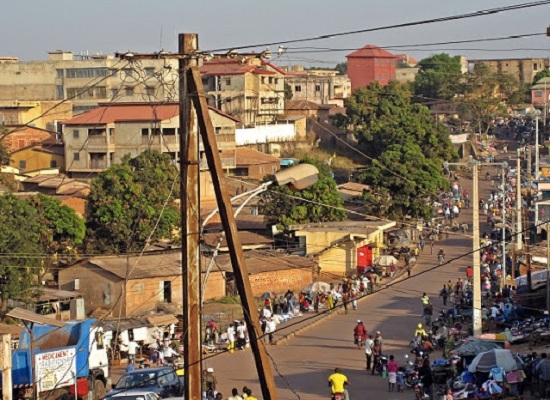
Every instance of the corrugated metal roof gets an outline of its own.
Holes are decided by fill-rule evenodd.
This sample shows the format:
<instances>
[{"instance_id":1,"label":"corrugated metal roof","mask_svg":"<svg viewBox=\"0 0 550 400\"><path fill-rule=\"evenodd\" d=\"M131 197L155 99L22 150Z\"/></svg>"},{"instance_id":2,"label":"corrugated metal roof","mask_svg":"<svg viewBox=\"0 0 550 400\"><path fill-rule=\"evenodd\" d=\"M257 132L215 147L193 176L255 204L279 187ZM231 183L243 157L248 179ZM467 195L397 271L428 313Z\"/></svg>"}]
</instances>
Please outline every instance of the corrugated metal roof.
<instances>
[{"instance_id":1,"label":"corrugated metal roof","mask_svg":"<svg viewBox=\"0 0 550 400\"><path fill-rule=\"evenodd\" d=\"M273 250L254 250L245 252L245 260L248 271L251 275L265 272L276 271L282 271L292 269L307 269L315 267L318 264L313 260L309 258L293 255L289 255ZM230 259L228 254L224 254L216 256L216 266L223 271L227 271L232 272L233 270Z\"/></svg>"},{"instance_id":2,"label":"corrugated metal roof","mask_svg":"<svg viewBox=\"0 0 550 400\"><path fill-rule=\"evenodd\" d=\"M241 240L243 246L267 244L273 243L273 239L266 236L262 235L252 232L243 231L239 231L238 234ZM221 233L207 233L203 234L203 238L206 245L213 247L217 246ZM227 247L227 242L224 234L223 237L221 247Z\"/></svg>"},{"instance_id":3,"label":"corrugated metal roof","mask_svg":"<svg viewBox=\"0 0 550 400\"><path fill-rule=\"evenodd\" d=\"M133 121L137 122L142 121L161 121L177 117L179 114L179 109L178 104L174 103L163 104L157 103L112 103L108 105L102 105L78 116L62 122L65 125L103 125L113 123L119 121Z\"/></svg>"},{"instance_id":4,"label":"corrugated metal roof","mask_svg":"<svg viewBox=\"0 0 550 400\"><path fill-rule=\"evenodd\" d=\"M141 257L135 256L128 257L124 255L118 256L95 257L83 262L91 264L111 273L124 280L128 272L130 279L138 279L154 277L160 277L177 276L181 275L181 252L169 252L171 253L151 254L145 254Z\"/></svg>"},{"instance_id":5,"label":"corrugated metal roof","mask_svg":"<svg viewBox=\"0 0 550 400\"><path fill-rule=\"evenodd\" d=\"M279 158L247 147L237 147L235 151L236 161L236 166L245 165L251 165L268 164L275 163L279 166Z\"/></svg>"},{"instance_id":6,"label":"corrugated metal roof","mask_svg":"<svg viewBox=\"0 0 550 400\"><path fill-rule=\"evenodd\" d=\"M388 58L393 59L397 58L397 56L377 46L373 45L367 45L347 55L346 57L373 58Z\"/></svg>"},{"instance_id":7,"label":"corrugated metal roof","mask_svg":"<svg viewBox=\"0 0 550 400\"><path fill-rule=\"evenodd\" d=\"M40 291L40 295L38 299L38 302L56 301L77 298L82 296L80 293L76 292L57 289L44 287L39 289Z\"/></svg>"},{"instance_id":8,"label":"corrugated metal roof","mask_svg":"<svg viewBox=\"0 0 550 400\"><path fill-rule=\"evenodd\" d=\"M164 314L160 315L155 315L147 316L146 319L149 324L155 326L165 326L178 323L178 319L172 314Z\"/></svg>"},{"instance_id":9,"label":"corrugated metal roof","mask_svg":"<svg viewBox=\"0 0 550 400\"><path fill-rule=\"evenodd\" d=\"M10 311L7 315L13 318L16 318L25 321L46 325L50 325L58 327L63 327L67 325L66 323L41 315L35 313L18 307Z\"/></svg>"},{"instance_id":10,"label":"corrugated metal roof","mask_svg":"<svg viewBox=\"0 0 550 400\"><path fill-rule=\"evenodd\" d=\"M22 330L24 329L24 327L17 325L0 324L0 334L10 334L12 339L18 339Z\"/></svg>"}]
</instances>

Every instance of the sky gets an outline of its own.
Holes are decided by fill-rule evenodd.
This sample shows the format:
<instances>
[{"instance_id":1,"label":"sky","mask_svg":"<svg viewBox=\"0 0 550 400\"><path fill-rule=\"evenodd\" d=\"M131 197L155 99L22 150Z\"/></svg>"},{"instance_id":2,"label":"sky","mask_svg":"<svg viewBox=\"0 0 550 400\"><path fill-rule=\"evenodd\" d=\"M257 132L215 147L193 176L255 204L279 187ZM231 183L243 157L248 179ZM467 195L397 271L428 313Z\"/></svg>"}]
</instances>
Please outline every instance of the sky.
<instances>
[{"instance_id":1,"label":"sky","mask_svg":"<svg viewBox=\"0 0 550 400\"><path fill-rule=\"evenodd\" d=\"M153 52L163 49L173 52L177 51L177 33L198 33L200 50L208 51L275 42L270 48L273 53L278 49L278 42L404 23L530 2L525 0L325 0L103 0L0 0L3 12L0 28L0 56L15 56L24 61L48 59L47 51L62 50L78 53ZM544 35L549 24L550 4L532 8L467 19L327 38L322 40L285 44L287 52L272 62L284 66L302 65L332 68L336 63L345 61L345 55L367 44L374 44L381 47L396 46L389 50L395 54L406 53L418 59L437 53L446 52L452 55L464 55L471 59L490 58L550 57L550 38ZM447 45L425 46L429 43L501 37L534 33L543 34L521 39ZM266 47L245 48L243 52L262 51ZM319 53L318 48L331 49Z\"/></svg>"}]
</instances>

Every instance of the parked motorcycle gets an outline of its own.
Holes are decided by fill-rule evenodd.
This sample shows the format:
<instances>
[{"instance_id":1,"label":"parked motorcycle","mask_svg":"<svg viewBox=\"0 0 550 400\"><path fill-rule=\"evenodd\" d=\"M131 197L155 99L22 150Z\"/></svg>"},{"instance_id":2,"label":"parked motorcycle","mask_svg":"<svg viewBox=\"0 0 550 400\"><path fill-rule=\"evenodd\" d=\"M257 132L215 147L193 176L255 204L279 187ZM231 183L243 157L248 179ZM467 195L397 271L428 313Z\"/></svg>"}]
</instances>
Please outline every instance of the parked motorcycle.
<instances>
[{"instance_id":1,"label":"parked motorcycle","mask_svg":"<svg viewBox=\"0 0 550 400\"><path fill-rule=\"evenodd\" d=\"M381 374L379 375L385 375L383 374L388 372L387 371L388 357L384 355L379 355L374 366L374 372Z\"/></svg>"}]
</instances>

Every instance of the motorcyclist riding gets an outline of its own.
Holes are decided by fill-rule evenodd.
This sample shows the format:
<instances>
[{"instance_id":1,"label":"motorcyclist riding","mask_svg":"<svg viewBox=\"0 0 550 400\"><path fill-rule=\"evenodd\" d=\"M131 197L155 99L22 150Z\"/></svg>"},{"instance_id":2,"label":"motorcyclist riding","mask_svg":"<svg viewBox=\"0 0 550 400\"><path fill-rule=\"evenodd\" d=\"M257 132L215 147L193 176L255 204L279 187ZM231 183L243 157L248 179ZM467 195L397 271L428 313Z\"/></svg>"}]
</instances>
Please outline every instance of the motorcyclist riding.
<instances>
[{"instance_id":1,"label":"motorcyclist riding","mask_svg":"<svg viewBox=\"0 0 550 400\"><path fill-rule=\"evenodd\" d=\"M417 326L417 329L415 330L414 337L417 338L423 339L423 338L427 337L427 334L423 327L423 326L420 322Z\"/></svg>"},{"instance_id":2,"label":"motorcyclist riding","mask_svg":"<svg viewBox=\"0 0 550 400\"><path fill-rule=\"evenodd\" d=\"M363 345L365 342L367 338L368 334L366 328L361 320L358 320L356 325L354 329L354 341L359 347Z\"/></svg>"},{"instance_id":3,"label":"motorcyclist riding","mask_svg":"<svg viewBox=\"0 0 550 400\"><path fill-rule=\"evenodd\" d=\"M328 384L331 388L331 395L333 400L337 397L341 399L345 399L346 386L351 384L346 376L341 372L340 368L335 368L334 373L328 377Z\"/></svg>"}]
</instances>

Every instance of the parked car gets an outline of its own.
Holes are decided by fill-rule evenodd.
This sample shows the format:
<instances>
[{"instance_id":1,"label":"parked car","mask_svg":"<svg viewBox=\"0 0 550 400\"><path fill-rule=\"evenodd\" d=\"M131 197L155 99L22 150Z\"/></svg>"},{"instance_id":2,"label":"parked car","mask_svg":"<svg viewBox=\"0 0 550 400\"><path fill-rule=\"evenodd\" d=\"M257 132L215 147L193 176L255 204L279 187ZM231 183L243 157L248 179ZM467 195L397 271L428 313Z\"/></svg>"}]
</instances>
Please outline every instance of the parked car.
<instances>
[{"instance_id":1,"label":"parked car","mask_svg":"<svg viewBox=\"0 0 550 400\"><path fill-rule=\"evenodd\" d=\"M116 394L110 397L114 400L159 400L160 396L157 393L153 392L137 390L133 389L133 390L124 391Z\"/></svg>"},{"instance_id":2,"label":"parked car","mask_svg":"<svg viewBox=\"0 0 550 400\"><path fill-rule=\"evenodd\" d=\"M113 385L113 389L104 398L110 398L123 393L130 395L132 391L149 392L153 392L162 398L182 396L183 390L183 377L178 377L173 367L159 367L157 368L152 368L138 369L128 372L121 376L117 384Z\"/></svg>"}]
</instances>

